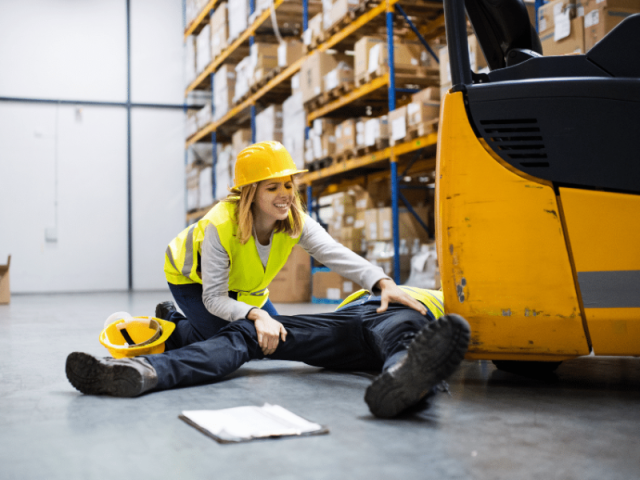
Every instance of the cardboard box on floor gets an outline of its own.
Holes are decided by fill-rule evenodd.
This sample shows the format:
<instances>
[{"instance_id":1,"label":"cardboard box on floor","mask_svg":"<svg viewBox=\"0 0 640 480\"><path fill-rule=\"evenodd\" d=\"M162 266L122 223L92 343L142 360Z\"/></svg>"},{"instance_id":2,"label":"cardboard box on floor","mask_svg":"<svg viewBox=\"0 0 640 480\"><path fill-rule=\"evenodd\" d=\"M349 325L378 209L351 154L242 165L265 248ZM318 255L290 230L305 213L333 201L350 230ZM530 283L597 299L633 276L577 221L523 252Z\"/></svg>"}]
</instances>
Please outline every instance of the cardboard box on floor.
<instances>
[{"instance_id":1,"label":"cardboard box on floor","mask_svg":"<svg viewBox=\"0 0 640 480\"><path fill-rule=\"evenodd\" d=\"M9 268L10 268L11 256L9 255L6 265L0 265L0 304L10 304L10 275Z\"/></svg>"},{"instance_id":2,"label":"cardboard box on floor","mask_svg":"<svg viewBox=\"0 0 640 480\"><path fill-rule=\"evenodd\" d=\"M339 303L349 295L361 289L360 286L325 267L313 269L312 282L312 303Z\"/></svg>"},{"instance_id":3,"label":"cardboard box on floor","mask_svg":"<svg viewBox=\"0 0 640 480\"><path fill-rule=\"evenodd\" d=\"M296 245L293 249L285 265L276 276L269 286L269 298L274 303L302 303L310 301L311 287L311 270L310 257L301 247Z\"/></svg>"}]
</instances>

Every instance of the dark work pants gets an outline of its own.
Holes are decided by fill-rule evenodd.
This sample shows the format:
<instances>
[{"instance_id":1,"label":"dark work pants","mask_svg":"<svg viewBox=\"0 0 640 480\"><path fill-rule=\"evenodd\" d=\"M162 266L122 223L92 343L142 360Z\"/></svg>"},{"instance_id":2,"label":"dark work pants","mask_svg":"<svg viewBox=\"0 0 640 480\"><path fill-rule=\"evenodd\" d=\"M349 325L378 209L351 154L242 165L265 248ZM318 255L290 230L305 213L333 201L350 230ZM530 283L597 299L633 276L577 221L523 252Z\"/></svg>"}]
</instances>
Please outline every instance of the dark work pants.
<instances>
[{"instance_id":1,"label":"dark work pants","mask_svg":"<svg viewBox=\"0 0 640 480\"><path fill-rule=\"evenodd\" d=\"M177 304L185 315L177 311L174 312L166 319L176 324L176 328L165 344L165 349L169 351L211 338L220 330L230 325L229 322L210 313L204 304L202 298L203 289L202 285L197 283L180 285L169 284L170 290ZM272 317L278 314L269 299L262 309L268 312Z\"/></svg>"},{"instance_id":2,"label":"dark work pants","mask_svg":"<svg viewBox=\"0 0 640 480\"><path fill-rule=\"evenodd\" d=\"M416 334L432 317L423 316L416 311L400 305L390 305L387 311L381 314L376 313L379 303L365 303L335 312L323 314L286 316L274 316L288 331L286 342L280 342L275 352L266 358L281 360L301 361L313 366L344 370L378 370L388 368L405 355L407 347ZM259 346L253 321L240 320L231 323L209 339L160 354L145 357L157 371L159 382L155 390L160 390L216 382L237 369L249 360L265 358Z\"/></svg>"}]
</instances>

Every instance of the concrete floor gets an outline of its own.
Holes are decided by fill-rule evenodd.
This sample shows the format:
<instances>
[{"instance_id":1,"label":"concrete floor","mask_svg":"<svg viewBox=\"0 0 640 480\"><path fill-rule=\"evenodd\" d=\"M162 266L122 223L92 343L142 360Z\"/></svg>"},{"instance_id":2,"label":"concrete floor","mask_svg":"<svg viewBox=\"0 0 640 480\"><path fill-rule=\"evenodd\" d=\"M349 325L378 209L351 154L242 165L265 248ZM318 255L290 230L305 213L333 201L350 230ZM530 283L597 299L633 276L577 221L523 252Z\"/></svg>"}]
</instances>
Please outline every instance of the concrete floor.
<instances>
[{"instance_id":1,"label":"concrete floor","mask_svg":"<svg viewBox=\"0 0 640 480\"><path fill-rule=\"evenodd\" d=\"M371 375L335 373L291 362L259 361L249 363L225 381L212 385L156 393L133 399L83 396L71 387L63 373L66 354L76 350L104 356L108 353L97 341L104 319L114 311L125 310L137 315L151 315L157 302L170 298L168 292L59 295L14 295L10 306L0 306L0 480L29 479L205 478L350 479L636 479L640 478L640 358L585 358L563 363L551 380L533 380L498 371L490 362L465 362L450 381L451 395L439 394L427 410L395 420L378 420L371 416L362 398ZM244 405L260 405L265 402L279 404L308 419L328 426L332 433L322 436L221 445L176 418L182 410L223 408ZM331 310L329 305L278 305L281 313Z\"/></svg>"}]
</instances>

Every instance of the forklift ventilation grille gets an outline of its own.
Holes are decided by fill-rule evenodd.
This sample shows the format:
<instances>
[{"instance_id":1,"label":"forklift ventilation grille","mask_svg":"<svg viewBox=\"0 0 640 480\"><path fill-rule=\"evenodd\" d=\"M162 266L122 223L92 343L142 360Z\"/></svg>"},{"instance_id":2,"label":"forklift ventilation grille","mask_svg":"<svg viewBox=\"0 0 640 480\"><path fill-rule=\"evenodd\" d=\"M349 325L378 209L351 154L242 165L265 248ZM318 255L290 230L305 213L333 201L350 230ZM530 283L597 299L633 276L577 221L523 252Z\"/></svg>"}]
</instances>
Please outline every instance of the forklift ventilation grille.
<instances>
[{"instance_id":1,"label":"forklift ventilation grille","mask_svg":"<svg viewBox=\"0 0 640 480\"><path fill-rule=\"evenodd\" d=\"M549 162L543 160L547 158L542 136L536 119L497 119L495 120L481 120L480 124L484 130L484 136L488 141L493 149L500 152L501 156L518 161L522 167L549 167Z\"/></svg>"}]
</instances>

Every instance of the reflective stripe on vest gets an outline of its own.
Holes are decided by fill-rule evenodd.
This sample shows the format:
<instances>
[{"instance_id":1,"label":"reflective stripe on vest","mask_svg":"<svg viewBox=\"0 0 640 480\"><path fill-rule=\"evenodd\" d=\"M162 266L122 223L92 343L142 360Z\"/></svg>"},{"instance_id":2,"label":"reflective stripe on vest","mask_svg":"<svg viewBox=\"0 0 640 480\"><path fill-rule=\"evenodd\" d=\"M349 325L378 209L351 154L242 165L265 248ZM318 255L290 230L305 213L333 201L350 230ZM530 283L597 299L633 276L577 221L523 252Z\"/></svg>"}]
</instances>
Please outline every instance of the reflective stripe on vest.
<instances>
[{"instance_id":1,"label":"reflective stripe on vest","mask_svg":"<svg viewBox=\"0 0 640 480\"><path fill-rule=\"evenodd\" d=\"M444 315L444 297L442 291L431 290L414 287L400 286L400 288L413 298L423 303L436 319ZM337 310L356 300L370 293L367 289L362 289L348 296L337 308Z\"/></svg>"},{"instance_id":2,"label":"reflective stripe on vest","mask_svg":"<svg viewBox=\"0 0 640 480\"><path fill-rule=\"evenodd\" d=\"M262 307L268 299L268 285L285 264L293 248L298 242L300 238L293 238L282 232L273 234L270 252L266 268L262 265L253 235L244 246L236 239L237 225L235 214L236 203L220 202L199 221L182 232L169 244L165 257L165 274L168 282L174 284L203 283L200 274L199 258L206 228L211 224L217 229L221 244L229 256L230 263L229 272L229 291L238 292L238 300L253 306Z\"/></svg>"}]
</instances>

